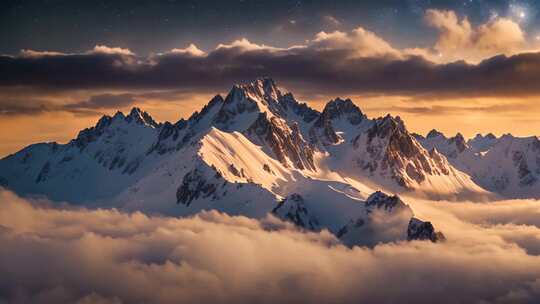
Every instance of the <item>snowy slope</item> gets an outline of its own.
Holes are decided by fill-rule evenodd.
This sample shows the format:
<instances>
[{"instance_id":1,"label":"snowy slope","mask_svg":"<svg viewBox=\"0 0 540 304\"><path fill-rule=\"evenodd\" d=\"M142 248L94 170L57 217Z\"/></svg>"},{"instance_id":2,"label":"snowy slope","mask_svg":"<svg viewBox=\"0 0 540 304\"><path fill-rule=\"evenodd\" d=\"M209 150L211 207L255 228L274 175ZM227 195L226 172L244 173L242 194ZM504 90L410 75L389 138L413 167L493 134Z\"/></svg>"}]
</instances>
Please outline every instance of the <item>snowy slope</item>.
<instances>
[{"instance_id":1,"label":"snowy slope","mask_svg":"<svg viewBox=\"0 0 540 304\"><path fill-rule=\"evenodd\" d=\"M349 178L360 181L374 189L385 189L391 192L399 192L410 191L436 198L452 197L462 195L489 195L486 191L474 183L468 175L455 168L447 161L446 157L435 150L426 150L407 130L401 118L388 115L381 118L371 120L364 118L354 124L340 118L333 128L341 139L330 145L324 145L324 149L330 155L324 161L324 166Z\"/></svg>"},{"instance_id":2,"label":"snowy slope","mask_svg":"<svg viewBox=\"0 0 540 304\"><path fill-rule=\"evenodd\" d=\"M145 174L148 164L143 161L146 152L153 142L160 127L146 114L135 107L128 116L118 112L113 117L105 116L101 118L95 127L83 130L79 133L78 137L67 144L48 143L32 145L18 152L3 159L0 163L0 171L6 186L19 193L26 194L44 194L54 200L66 200L72 202L87 202L114 196Z\"/></svg>"},{"instance_id":3,"label":"snowy slope","mask_svg":"<svg viewBox=\"0 0 540 304\"><path fill-rule=\"evenodd\" d=\"M427 141L409 133L400 118L389 116L370 120L351 100L336 99L329 102L321 113L297 101L291 93L283 94L271 79L261 78L250 83L234 85L226 97L217 95L199 112L173 123L157 123L146 113L134 108L127 116L121 113L101 118L94 127L81 131L77 138L66 144L53 143L32 145L0 161L0 183L22 195L42 194L54 200L182 216L194 214L202 210L214 209L231 214L260 218L272 213L307 229L327 229L338 235L349 225L346 243L373 244L382 240L407 239L407 229L413 214L409 207L385 209L366 205L378 190L394 193L403 193L444 197L465 194L489 194L466 175L462 166L453 165L447 159L452 153L440 153L433 147L426 149ZM376 238L374 231L392 227L393 234L382 233ZM489 144L479 139L477 145L484 147ZM528 161L533 154L524 154ZM420 227L430 227L415 222Z\"/></svg>"},{"instance_id":4,"label":"snowy slope","mask_svg":"<svg viewBox=\"0 0 540 304\"><path fill-rule=\"evenodd\" d=\"M540 140L536 137L515 137L509 134L497 138L490 134L485 136L479 135L466 142L460 134L454 137L448 138L439 132L431 131L425 139L420 137L420 141L427 148L435 148L446 155L451 164L471 176L474 182L488 190L510 198L540 198Z\"/></svg>"}]
</instances>

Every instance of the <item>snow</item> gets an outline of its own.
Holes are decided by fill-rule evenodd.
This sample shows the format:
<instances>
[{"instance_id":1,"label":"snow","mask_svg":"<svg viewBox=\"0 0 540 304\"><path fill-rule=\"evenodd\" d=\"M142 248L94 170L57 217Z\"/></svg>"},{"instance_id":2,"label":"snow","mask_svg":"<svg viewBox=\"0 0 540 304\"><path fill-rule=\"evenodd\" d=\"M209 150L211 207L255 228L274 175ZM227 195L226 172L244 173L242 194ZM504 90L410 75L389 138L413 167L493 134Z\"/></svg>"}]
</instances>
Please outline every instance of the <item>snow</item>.
<instances>
[{"instance_id":1,"label":"snow","mask_svg":"<svg viewBox=\"0 0 540 304\"><path fill-rule=\"evenodd\" d=\"M536 137L516 137L509 134L497 138L492 135L483 136L479 135L468 141L465 149L461 151L456 148L455 141L442 135L426 139L421 142L427 148L435 148L448 157L448 161L455 167L471 177L474 182L485 189L491 191L508 198L540 198L540 193L540 147L540 140Z\"/></svg>"},{"instance_id":2,"label":"snow","mask_svg":"<svg viewBox=\"0 0 540 304\"><path fill-rule=\"evenodd\" d=\"M135 107L128 116L119 112L112 117L103 117L95 127L81 131L78 138L65 145L50 143L32 145L0 161L0 183L22 195L44 195L55 201L66 201L87 206L116 207L131 211L186 216L212 209L230 214L261 218L272 212L285 219L294 218L337 234L346 226L350 231L346 243L357 243L372 233L371 242L405 239L408 222L413 215L411 210L398 214L366 209L365 201L376 191L405 194L412 199L419 197L445 198L472 195L492 195L491 191L510 196L539 196L540 145L537 137L527 138L480 136L466 143L462 137L447 138L440 132L431 132L427 138L410 135L400 117L369 119L349 100L335 99L320 113L297 102L291 94L282 94L271 79L262 78L247 84L235 85L226 97L216 96L202 111L176 123L156 123L148 114ZM254 131L256 121L263 124L261 134ZM365 228L360 228L359 222L370 222ZM333 142L333 131L339 139Z\"/></svg>"}]
</instances>

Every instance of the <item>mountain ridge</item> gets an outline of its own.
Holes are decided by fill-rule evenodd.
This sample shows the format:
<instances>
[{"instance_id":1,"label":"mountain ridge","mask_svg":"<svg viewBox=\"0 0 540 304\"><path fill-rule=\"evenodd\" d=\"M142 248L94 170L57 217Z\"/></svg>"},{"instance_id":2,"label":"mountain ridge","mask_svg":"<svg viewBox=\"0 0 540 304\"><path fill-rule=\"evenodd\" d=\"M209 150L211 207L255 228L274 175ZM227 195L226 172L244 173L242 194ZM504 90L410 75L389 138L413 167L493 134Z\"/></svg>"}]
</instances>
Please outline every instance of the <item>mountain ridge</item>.
<instances>
[{"instance_id":1,"label":"mountain ridge","mask_svg":"<svg viewBox=\"0 0 540 304\"><path fill-rule=\"evenodd\" d=\"M32 145L0 161L0 180L4 186L21 195L44 195L53 200L89 205L188 217L202 210L212 209L231 214L259 218L270 213L308 229L327 229L337 235L345 235L343 228L348 231L345 243L373 245L380 241L423 239L438 240L432 225L415 219L413 211L404 207L398 210L409 210L398 216L394 210L368 204L374 193L392 193L412 195L430 195L443 198L469 194L492 196L491 192L479 186L464 168L453 162L452 155L439 144L429 146L428 139L443 138L441 132L434 132L427 138L410 133L401 118L388 115L376 119L368 118L352 100L337 98L329 102L320 112L296 100L291 93L282 93L271 78L259 78L252 82L234 85L226 96L216 95L199 111L175 123L157 122L147 113L134 107L128 115L118 112L112 116L105 115L92 127L82 130L76 138L65 144L49 143ZM443 140L462 154L471 147L462 136ZM370 224L370 210L377 210L389 222L378 223L376 228ZM514 163L522 163L523 178L531 174L525 153L521 160L514 156ZM391 236L379 234L386 226L399 224L403 229ZM477 137L477 146L484 142Z\"/></svg>"}]
</instances>

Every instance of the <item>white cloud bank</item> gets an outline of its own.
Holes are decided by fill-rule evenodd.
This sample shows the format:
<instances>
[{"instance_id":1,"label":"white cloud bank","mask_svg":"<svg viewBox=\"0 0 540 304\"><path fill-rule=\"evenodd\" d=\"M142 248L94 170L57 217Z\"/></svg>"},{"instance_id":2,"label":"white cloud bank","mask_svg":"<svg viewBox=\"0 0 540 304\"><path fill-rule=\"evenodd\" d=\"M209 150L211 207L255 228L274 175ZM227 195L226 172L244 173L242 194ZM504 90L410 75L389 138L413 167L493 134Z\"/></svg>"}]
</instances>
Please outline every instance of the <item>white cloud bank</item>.
<instances>
[{"instance_id":1,"label":"white cloud bank","mask_svg":"<svg viewBox=\"0 0 540 304\"><path fill-rule=\"evenodd\" d=\"M443 244L419 242L380 245L372 249L343 247L328 233L301 233L289 225L270 218L260 221L209 212L185 219L146 216L140 213L127 214L112 210L61 209L48 207L42 202L24 200L5 190L0 195L0 303L214 303L254 303L396 303L404 301L418 303L535 303L540 297L540 258L529 251L540 244L539 222L529 215L540 211L537 201L502 202L494 204L414 202L412 206L419 215L432 217L435 224L447 234L449 241Z\"/></svg>"}]
</instances>

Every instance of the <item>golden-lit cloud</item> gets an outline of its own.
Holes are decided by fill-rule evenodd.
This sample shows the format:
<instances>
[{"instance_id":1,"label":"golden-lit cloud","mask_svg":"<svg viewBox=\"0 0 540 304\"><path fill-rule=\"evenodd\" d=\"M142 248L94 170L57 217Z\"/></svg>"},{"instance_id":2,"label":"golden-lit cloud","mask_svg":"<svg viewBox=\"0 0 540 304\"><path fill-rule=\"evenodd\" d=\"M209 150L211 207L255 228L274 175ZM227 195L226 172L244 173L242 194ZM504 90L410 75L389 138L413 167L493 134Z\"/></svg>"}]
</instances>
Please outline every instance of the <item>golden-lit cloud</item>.
<instances>
[{"instance_id":1,"label":"golden-lit cloud","mask_svg":"<svg viewBox=\"0 0 540 304\"><path fill-rule=\"evenodd\" d=\"M429 9L426 13L425 19L428 24L436 28L439 32L439 36L437 41L433 47L435 54L430 58L440 61L446 61L465 60L473 62L478 62L484 59L501 54L508 55L512 55L523 50L527 46L525 34L518 23L508 18L498 17L492 18L488 22L475 27L470 23L467 17L459 18L454 11Z\"/></svg>"},{"instance_id":2,"label":"golden-lit cloud","mask_svg":"<svg viewBox=\"0 0 540 304\"><path fill-rule=\"evenodd\" d=\"M88 53L105 54L113 54L130 56L134 56L135 54L130 50L125 48L115 47L110 47L103 45L97 45Z\"/></svg>"},{"instance_id":3,"label":"golden-lit cloud","mask_svg":"<svg viewBox=\"0 0 540 304\"><path fill-rule=\"evenodd\" d=\"M204 212L190 218L148 216L141 213L125 213L115 210L94 210L54 207L46 201L22 199L4 190L0 194L0 270L4 276L0 286L0 302L56 302L153 303L201 302L318 303L394 303L404 299L416 303L432 303L435 298L438 303L533 303L540 295L540 232L538 220L530 215L540 213L537 201L505 201L489 203L469 202L465 203L408 201L417 214L431 218L436 226L443 230L448 239L446 243L406 242L382 244L372 248L356 247L351 249L341 246L329 232L307 233L296 230L293 226L269 217L259 221L242 217L233 217L215 212Z\"/></svg>"},{"instance_id":4,"label":"golden-lit cloud","mask_svg":"<svg viewBox=\"0 0 540 304\"><path fill-rule=\"evenodd\" d=\"M259 44L253 43L246 38L241 38L243 39L235 40L228 44L219 44L216 48L215 50L218 51L224 49L235 49L243 52L246 51L272 50L277 50L278 48L273 47L262 44L261 45Z\"/></svg>"},{"instance_id":5,"label":"golden-lit cloud","mask_svg":"<svg viewBox=\"0 0 540 304\"><path fill-rule=\"evenodd\" d=\"M361 27L359 27L349 32L336 31L328 33L323 31L316 34L314 39L311 41L310 46L316 49L329 50L346 50L350 52L350 56L355 57L376 57L383 56L400 57L400 52L392 47L389 43L374 33Z\"/></svg>"},{"instance_id":6,"label":"golden-lit cloud","mask_svg":"<svg viewBox=\"0 0 540 304\"><path fill-rule=\"evenodd\" d=\"M194 56L202 56L206 55L206 53L200 49L194 44L190 44L188 47L184 48L175 48L170 51L172 53L182 54Z\"/></svg>"}]
</instances>

